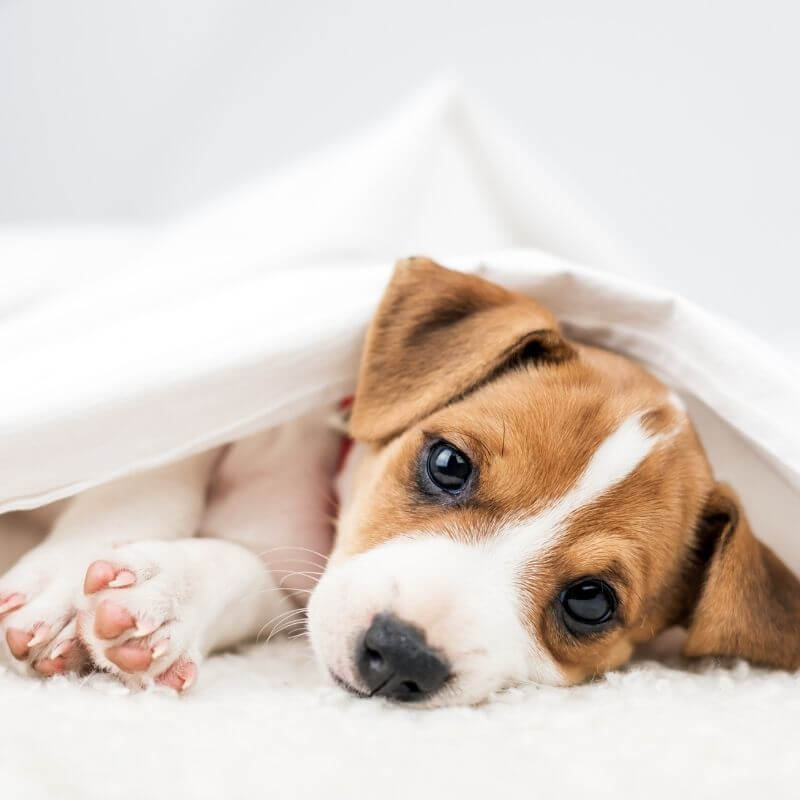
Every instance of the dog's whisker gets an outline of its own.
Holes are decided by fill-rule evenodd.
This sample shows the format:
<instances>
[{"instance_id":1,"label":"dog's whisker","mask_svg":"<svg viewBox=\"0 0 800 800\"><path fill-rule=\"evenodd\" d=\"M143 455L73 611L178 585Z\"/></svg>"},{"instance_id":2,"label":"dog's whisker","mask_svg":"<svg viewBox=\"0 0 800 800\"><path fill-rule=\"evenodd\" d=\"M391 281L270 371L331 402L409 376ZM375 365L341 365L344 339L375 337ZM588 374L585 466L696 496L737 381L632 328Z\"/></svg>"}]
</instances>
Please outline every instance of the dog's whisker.
<instances>
[{"instance_id":1,"label":"dog's whisker","mask_svg":"<svg viewBox=\"0 0 800 800\"><path fill-rule=\"evenodd\" d=\"M319 576L325 574L322 572L318 572L315 570L309 569L299 570L298 569L286 569L274 569L270 571L279 575L282 573L288 573L291 575L315 575Z\"/></svg>"},{"instance_id":2,"label":"dog's whisker","mask_svg":"<svg viewBox=\"0 0 800 800\"><path fill-rule=\"evenodd\" d=\"M305 622L296 620L295 621L285 624L276 629L273 634L275 636L287 631L291 631L299 629L304 629Z\"/></svg>"},{"instance_id":3,"label":"dog's whisker","mask_svg":"<svg viewBox=\"0 0 800 800\"><path fill-rule=\"evenodd\" d=\"M292 620L274 629L266 641L269 643L272 638L286 631L290 631L296 627L299 626L305 627L306 621L304 620Z\"/></svg>"},{"instance_id":4,"label":"dog's whisker","mask_svg":"<svg viewBox=\"0 0 800 800\"><path fill-rule=\"evenodd\" d=\"M311 558L311 555L302 551L294 555L282 553L270 552L260 554L259 557L263 558L267 558L271 556L279 556L281 560L293 561L304 559L321 567L324 566L324 561L322 561L318 558Z\"/></svg>"},{"instance_id":5,"label":"dog's whisker","mask_svg":"<svg viewBox=\"0 0 800 800\"><path fill-rule=\"evenodd\" d=\"M276 635L282 631L285 630L295 624L301 624L305 625L305 609L298 609L301 613L300 617L296 618L288 616L274 625L267 639L267 643Z\"/></svg>"},{"instance_id":6,"label":"dog's whisker","mask_svg":"<svg viewBox=\"0 0 800 800\"><path fill-rule=\"evenodd\" d=\"M297 545L280 545L258 553L259 558L267 555L267 554L283 550L301 550L316 556L317 556L327 562L329 556L323 554L311 548Z\"/></svg>"},{"instance_id":7,"label":"dog's whisker","mask_svg":"<svg viewBox=\"0 0 800 800\"><path fill-rule=\"evenodd\" d=\"M299 593L308 594L312 594L313 590L300 588L290 589L286 587L278 586L274 587L255 590L244 597L244 599L271 592L282 592L289 596Z\"/></svg>"},{"instance_id":8,"label":"dog's whisker","mask_svg":"<svg viewBox=\"0 0 800 800\"><path fill-rule=\"evenodd\" d=\"M309 565L314 567L323 572L326 566L308 559L296 558L281 558L280 561L276 560L276 563L284 564ZM275 568L271 562L265 559L262 559L264 563L271 571L275 571Z\"/></svg>"},{"instance_id":9,"label":"dog's whisker","mask_svg":"<svg viewBox=\"0 0 800 800\"><path fill-rule=\"evenodd\" d=\"M305 629L307 622L308 621L304 618L300 619L293 619L288 621L281 625L278 632L295 628L301 628Z\"/></svg>"},{"instance_id":10,"label":"dog's whisker","mask_svg":"<svg viewBox=\"0 0 800 800\"><path fill-rule=\"evenodd\" d=\"M286 580L290 579L292 577L303 577L311 579L316 578L312 573L296 572L288 572L279 582L279 587L283 587ZM315 582L318 582L319 578L317 575Z\"/></svg>"},{"instance_id":11,"label":"dog's whisker","mask_svg":"<svg viewBox=\"0 0 800 800\"><path fill-rule=\"evenodd\" d=\"M264 630L270 626L273 630L281 624L287 619L291 618L295 614L304 611L304 609L297 608L299 609L291 609L291 610L278 615L267 621L260 629L256 638L258 639Z\"/></svg>"},{"instance_id":12,"label":"dog's whisker","mask_svg":"<svg viewBox=\"0 0 800 800\"><path fill-rule=\"evenodd\" d=\"M271 630L268 636L265 641L265 644L269 644L274 637L280 634L281 631L286 628L280 627L276 627Z\"/></svg>"},{"instance_id":13,"label":"dog's whisker","mask_svg":"<svg viewBox=\"0 0 800 800\"><path fill-rule=\"evenodd\" d=\"M276 615L267 621L259 630L256 636L257 641L266 628L273 626L272 630L274 631L275 627L279 626L285 619L289 619L294 615L304 613L306 609L302 608L288 610Z\"/></svg>"},{"instance_id":14,"label":"dog's whisker","mask_svg":"<svg viewBox=\"0 0 800 800\"><path fill-rule=\"evenodd\" d=\"M239 602L244 602L257 596L273 592L278 592L283 593L286 597L291 599L298 595L310 595L314 592L309 589L305 589L299 588L291 589L281 586L277 586L278 587L265 588L253 591L243 596L239 600Z\"/></svg>"}]
</instances>

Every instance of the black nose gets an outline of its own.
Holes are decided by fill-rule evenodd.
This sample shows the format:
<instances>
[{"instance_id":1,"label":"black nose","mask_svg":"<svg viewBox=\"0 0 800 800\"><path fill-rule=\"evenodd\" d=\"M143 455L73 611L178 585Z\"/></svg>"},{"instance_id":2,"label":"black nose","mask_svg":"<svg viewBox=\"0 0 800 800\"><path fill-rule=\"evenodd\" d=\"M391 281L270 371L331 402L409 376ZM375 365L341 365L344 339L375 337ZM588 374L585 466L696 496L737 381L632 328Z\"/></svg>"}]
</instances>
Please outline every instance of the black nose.
<instances>
[{"instance_id":1,"label":"black nose","mask_svg":"<svg viewBox=\"0 0 800 800\"><path fill-rule=\"evenodd\" d=\"M423 632L389 614L376 615L356 648L356 662L360 675L368 687L371 695L377 695L400 701L415 701L424 699L442 686L449 674L449 666L442 656L438 654L426 644Z\"/></svg>"}]
</instances>

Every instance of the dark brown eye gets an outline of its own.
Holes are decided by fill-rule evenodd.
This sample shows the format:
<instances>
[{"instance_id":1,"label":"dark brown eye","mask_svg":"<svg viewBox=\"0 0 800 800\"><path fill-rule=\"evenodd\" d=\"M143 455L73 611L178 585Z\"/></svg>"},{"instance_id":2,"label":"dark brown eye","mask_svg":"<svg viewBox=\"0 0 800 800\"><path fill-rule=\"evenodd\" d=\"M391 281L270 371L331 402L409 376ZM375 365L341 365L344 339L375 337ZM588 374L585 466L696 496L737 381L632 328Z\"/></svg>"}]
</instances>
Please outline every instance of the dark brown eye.
<instances>
[{"instance_id":1,"label":"dark brown eye","mask_svg":"<svg viewBox=\"0 0 800 800\"><path fill-rule=\"evenodd\" d=\"M559 598L564 614L564 621L568 628L574 633L588 632L611 621L616 610L617 604L616 596L610 586L602 580L593 578L587 578L575 582L562 591Z\"/></svg>"},{"instance_id":2,"label":"dark brown eye","mask_svg":"<svg viewBox=\"0 0 800 800\"><path fill-rule=\"evenodd\" d=\"M441 489L450 493L457 493L464 488L472 472L472 466L468 458L461 452L447 442L442 441L434 443L428 454L426 465L428 475L433 483Z\"/></svg>"}]
</instances>

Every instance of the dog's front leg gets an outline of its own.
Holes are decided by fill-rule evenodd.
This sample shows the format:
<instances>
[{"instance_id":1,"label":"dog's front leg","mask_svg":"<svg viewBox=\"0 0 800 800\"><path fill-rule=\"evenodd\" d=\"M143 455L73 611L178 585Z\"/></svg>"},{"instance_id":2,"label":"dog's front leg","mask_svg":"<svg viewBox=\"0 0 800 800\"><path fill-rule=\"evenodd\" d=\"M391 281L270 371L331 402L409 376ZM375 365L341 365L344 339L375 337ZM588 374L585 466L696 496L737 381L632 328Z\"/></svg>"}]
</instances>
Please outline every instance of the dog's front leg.
<instances>
[{"instance_id":1,"label":"dog's front leg","mask_svg":"<svg viewBox=\"0 0 800 800\"><path fill-rule=\"evenodd\" d=\"M199 537L171 541L145 540L117 547L108 561L96 562L87 574L85 608L79 614L80 637L90 653L93 663L119 676L127 685L140 689L159 683L182 692L194 682L200 662L208 653L257 636L260 631L268 632L275 623L295 621L302 612L276 583L260 557L235 542ZM96 589L95 577L105 580L110 574L117 577Z\"/></svg>"},{"instance_id":2,"label":"dog's front leg","mask_svg":"<svg viewBox=\"0 0 800 800\"><path fill-rule=\"evenodd\" d=\"M88 583L96 592L107 587L123 586L129 578L124 572L114 571L112 553L125 543L146 539L173 539L193 536L202 513L210 472L220 454L215 450L91 489L76 497L56 521L46 540L22 557L0 580L0 659L23 673L47 676L85 666L87 656L78 634L78 611L85 604L84 583Z\"/></svg>"}]
</instances>

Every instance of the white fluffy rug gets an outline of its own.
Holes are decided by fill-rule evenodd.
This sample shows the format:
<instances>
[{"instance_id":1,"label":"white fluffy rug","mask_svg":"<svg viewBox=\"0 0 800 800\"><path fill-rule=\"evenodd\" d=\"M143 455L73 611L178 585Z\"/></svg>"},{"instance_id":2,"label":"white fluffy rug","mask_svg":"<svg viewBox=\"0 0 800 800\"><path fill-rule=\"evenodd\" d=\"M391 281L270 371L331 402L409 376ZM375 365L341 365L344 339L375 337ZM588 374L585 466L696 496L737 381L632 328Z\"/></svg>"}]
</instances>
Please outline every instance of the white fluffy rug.
<instances>
[{"instance_id":1,"label":"white fluffy rug","mask_svg":"<svg viewBox=\"0 0 800 800\"><path fill-rule=\"evenodd\" d=\"M105 676L28 682L6 673L0 676L0 797L16 800L27 798L253 798L459 798L476 796L617 798L624 797L799 797L797 723L800 718L800 676L754 670L741 663L730 668L642 662L593 684L572 689L526 688L503 693L481 707L422 711L352 698L321 682L304 643L275 641L213 658L204 665L198 685L184 699L165 693L131 694Z\"/></svg>"}]
</instances>

